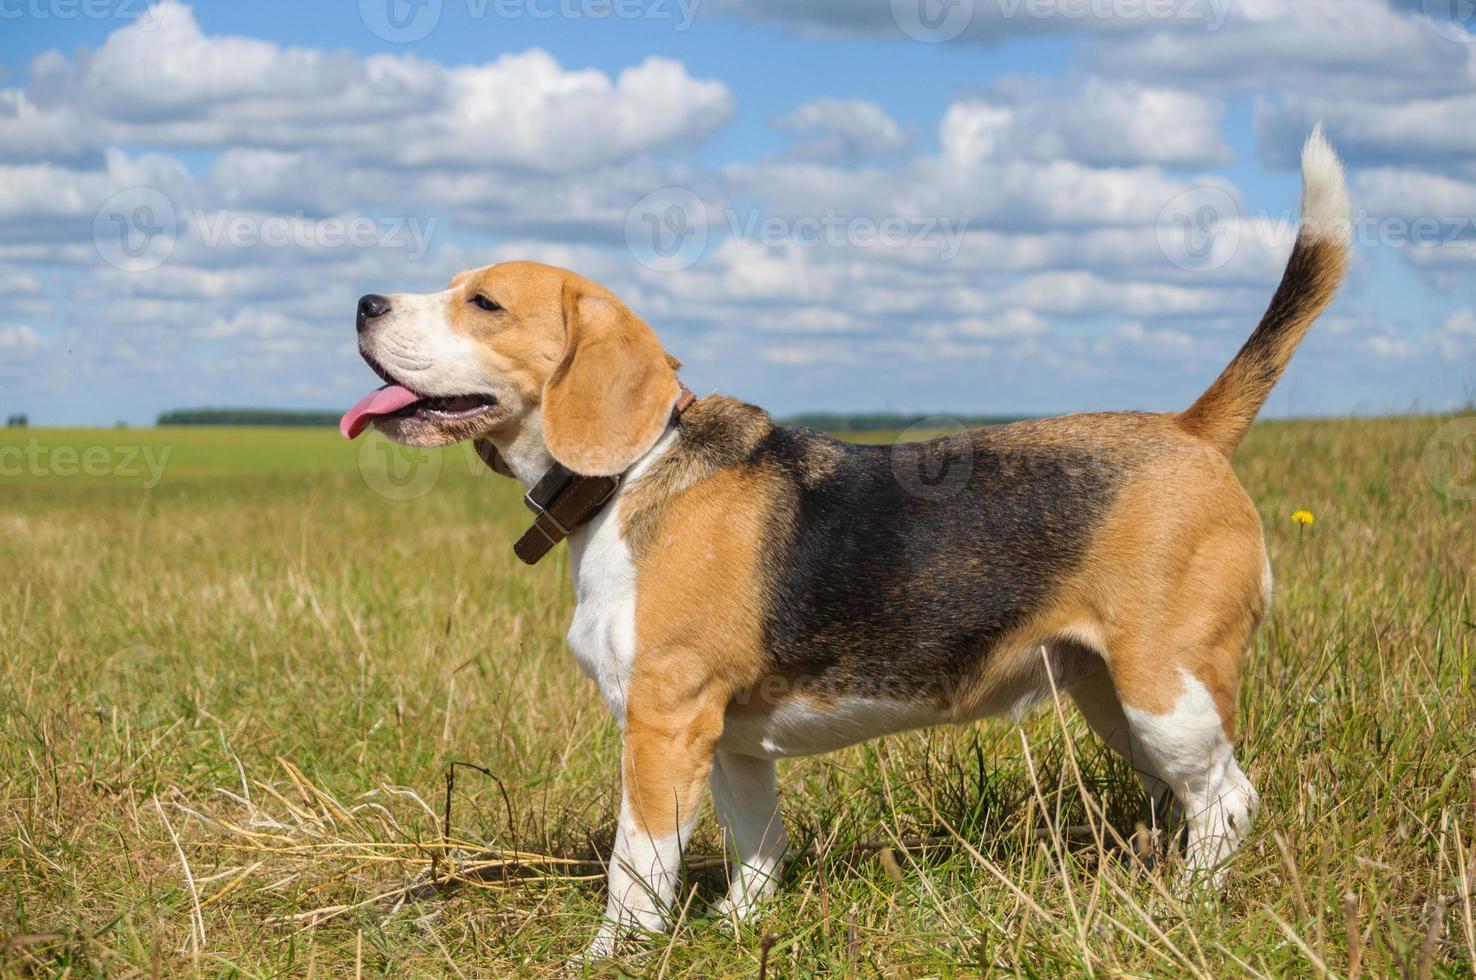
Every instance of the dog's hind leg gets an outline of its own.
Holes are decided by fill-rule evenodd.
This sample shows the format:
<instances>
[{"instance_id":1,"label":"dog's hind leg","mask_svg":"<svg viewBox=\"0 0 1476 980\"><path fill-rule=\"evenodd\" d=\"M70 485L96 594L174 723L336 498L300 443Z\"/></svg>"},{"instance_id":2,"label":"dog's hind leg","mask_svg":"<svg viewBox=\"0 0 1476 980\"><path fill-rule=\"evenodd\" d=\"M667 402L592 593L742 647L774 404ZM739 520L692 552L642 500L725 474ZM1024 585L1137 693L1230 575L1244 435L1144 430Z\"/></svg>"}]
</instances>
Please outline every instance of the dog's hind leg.
<instances>
[{"instance_id":1,"label":"dog's hind leg","mask_svg":"<svg viewBox=\"0 0 1476 980\"><path fill-rule=\"evenodd\" d=\"M1160 809L1174 802L1171 787L1161 779L1146 751L1133 736L1129 722L1109 673L1105 669L1069 687L1069 693L1089 726L1106 744L1132 767L1149 799L1152 813L1156 822Z\"/></svg>"},{"instance_id":2,"label":"dog's hind leg","mask_svg":"<svg viewBox=\"0 0 1476 980\"><path fill-rule=\"evenodd\" d=\"M1223 671L1205 671L1205 677L1184 665L1183 658L1167 657L1161 664L1161 672L1146 691L1134 688L1138 678L1118 678L1123 714L1127 721L1132 747L1140 749L1158 778L1172 790L1189 825L1185 859L1191 876L1208 873L1214 886L1222 883L1226 862L1247 835L1258 800L1257 793L1236 760L1232 741L1234 686ZM1238 651L1230 662L1238 666Z\"/></svg>"},{"instance_id":3,"label":"dog's hind leg","mask_svg":"<svg viewBox=\"0 0 1476 980\"><path fill-rule=\"evenodd\" d=\"M1174 792L1187 825L1186 861L1192 878L1221 882L1225 863L1246 837L1259 797L1235 758L1233 741L1242 663L1269 605L1269 583L1259 517L1226 461L1206 454L1190 454L1145 471L1132 486L1123 490L1109 527L1101 533L1098 564L1091 581L1097 633L1134 750L1140 749L1154 774Z\"/></svg>"},{"instance_id":4,"label":"dog's hind leg","mask_svg":"<svg viewBox=\"0 0 1476 980\"><path fill-rule=\"evenodd\" d=\"M715 909L720 914L747 918L760 901L777 887L787 843L778 794L775 761L719 750L716 755L710 779L716 815L734 851L728 895Z\"/></svg>"}]
</instances>

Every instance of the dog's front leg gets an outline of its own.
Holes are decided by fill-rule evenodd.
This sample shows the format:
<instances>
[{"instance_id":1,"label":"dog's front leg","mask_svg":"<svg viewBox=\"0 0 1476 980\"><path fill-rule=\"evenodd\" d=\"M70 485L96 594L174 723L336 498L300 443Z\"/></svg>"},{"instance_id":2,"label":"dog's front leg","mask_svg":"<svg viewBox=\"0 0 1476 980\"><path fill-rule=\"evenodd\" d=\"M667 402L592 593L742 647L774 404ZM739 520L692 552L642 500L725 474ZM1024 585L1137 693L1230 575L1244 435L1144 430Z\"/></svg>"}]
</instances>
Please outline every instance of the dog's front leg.
<instances>
[{"instance_id":1,"label":"dog's front leg","mask_svg":"<svg viewBox=\"0 0 1476 980\"><path fill-rule=\"evenodd\" d=\"M609 873L609 890L605 922L586 955L592 959L613 954L623 936L636 931L664 932L679 878L682 851L696 819L722 727L726 697L707 681L695 681L668 670L639 674L631 680L626 709L622 804Z\"/></svg>"}]
</instances>

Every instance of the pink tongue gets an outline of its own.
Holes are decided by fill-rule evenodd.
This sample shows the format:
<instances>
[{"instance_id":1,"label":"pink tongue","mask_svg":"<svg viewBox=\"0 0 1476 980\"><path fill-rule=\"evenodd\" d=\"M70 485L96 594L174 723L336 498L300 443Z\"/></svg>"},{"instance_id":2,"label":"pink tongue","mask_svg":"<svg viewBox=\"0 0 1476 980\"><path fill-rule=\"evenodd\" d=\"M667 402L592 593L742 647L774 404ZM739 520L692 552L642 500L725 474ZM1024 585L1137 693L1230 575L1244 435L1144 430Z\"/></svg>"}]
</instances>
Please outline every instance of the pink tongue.
<instances>
[{"instance_id":1,"label":"pink tongue","mask_svg":"<svg viewBox=\"0 0 1476 980\"><path fill-rule=\"evenodd\" d=\"M347 411L340 422L340 432L347 439L354 439L377 418L394 413L420 400L421 396L399 385L387 384L369 393Z\"/></svg>"}]
</instances>

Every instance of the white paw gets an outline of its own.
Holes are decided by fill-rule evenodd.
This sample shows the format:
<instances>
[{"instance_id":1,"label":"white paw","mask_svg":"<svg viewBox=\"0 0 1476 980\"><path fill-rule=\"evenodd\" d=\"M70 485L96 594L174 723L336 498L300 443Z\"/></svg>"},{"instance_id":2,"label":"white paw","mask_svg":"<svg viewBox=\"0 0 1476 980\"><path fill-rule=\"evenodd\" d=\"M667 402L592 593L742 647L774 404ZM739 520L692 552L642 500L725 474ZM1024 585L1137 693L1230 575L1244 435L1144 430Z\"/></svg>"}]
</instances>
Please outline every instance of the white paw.
<instances>
[{"instance_id":1,"label":"white paw","mask_svg":"<svg viewBox=\"0 0 1476 980\"><path fill-rule=\"evenodd\" d=\"M586 967L612 957L619 951L620 939L616 932L607 926L601 929L589 946L582 952L570 958L565 965L568 970L577 974Z\"/></svg>"},{"instance_id":2,"label":"white paw","mask_svg":"<svg viewBox=\"0 0 1476 980\"><path fill-rule=\"evenodd\" d=\"M713 915L725 919L735 917L741 920L746 920L753 913L754 903L736 901L730 896L722 899L712 906L711 911Z\"/></svg>"},{"instance_id":3,"label":"white paw","mask_svg":"<svg viewBox=\"0 0 1476 980\"><path fill-rule=\"evenodd\" d=\"M772 884L767 887L747 889L742 889L735 885L726 896L712 907L713 914L723 918L736 918L741 921L747 920L754 916L762 904L775 889Z\"/></svg>"}]
</instances>

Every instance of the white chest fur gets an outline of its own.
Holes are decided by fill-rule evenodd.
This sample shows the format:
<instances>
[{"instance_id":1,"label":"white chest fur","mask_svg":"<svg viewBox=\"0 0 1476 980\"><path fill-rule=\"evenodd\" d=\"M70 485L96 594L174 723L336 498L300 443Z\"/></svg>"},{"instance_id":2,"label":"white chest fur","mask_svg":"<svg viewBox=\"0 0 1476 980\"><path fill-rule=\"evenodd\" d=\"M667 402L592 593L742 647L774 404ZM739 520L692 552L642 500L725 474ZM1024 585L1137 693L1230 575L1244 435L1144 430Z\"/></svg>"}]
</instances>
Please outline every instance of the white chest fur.
<instances>
[{"instance_id":1,"label":"white chest fur","mask_svg":"<svg viewBox=\"0 0 1476 980\"><path fill-rule=\"evenodd\" d=\"M632 557L620 532L618 500L568 539L577 605L567 637L570 648L584 672L596 682L613 715L624 726L626 693L635 653L635 617L636 571Z\"/></svg>"},{"instance_id":2,"label":"white chest fur","mask_svg":"<svg viewBox=\"0 0 1476 980\"><path fill-rule=\"evenodd\" d=\"M577 607L566 639L581 669L598 684L603 697L618 722L624 727L627 691L635 655L636 571L632 555L622 535L621 502L627 491L672 445L675 430L671 430L627 472L613 500L588 524L572 533L568 539Z\"/></svg>"}]
</instances>

